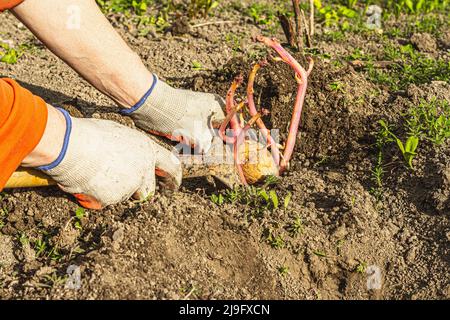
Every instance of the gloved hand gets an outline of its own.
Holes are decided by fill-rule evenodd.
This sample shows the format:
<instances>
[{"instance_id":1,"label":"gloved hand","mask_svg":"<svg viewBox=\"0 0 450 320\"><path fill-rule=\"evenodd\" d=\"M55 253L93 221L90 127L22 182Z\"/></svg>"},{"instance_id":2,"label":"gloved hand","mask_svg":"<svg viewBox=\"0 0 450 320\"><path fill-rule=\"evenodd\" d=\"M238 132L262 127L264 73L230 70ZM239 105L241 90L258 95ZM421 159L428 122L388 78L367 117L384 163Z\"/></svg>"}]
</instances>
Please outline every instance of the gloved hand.
<instances>
[{"instance_id":1,"label":"gloved hand","mask_svg":"<svg viewBox=\"0 0 450 320\"><path fill-rule=\"evenodd\" d=\"M100 209L105 206L118 203L133 196L139 200L143 200L155 193L155 167L172 178L173 182L179 186L182 176L180 162L171 152L159 146L143 133L111 121L92 119L71 118L66 111L61 110L66 118L67 127L62 150L59 156L53 163L38 168L55 180L63 191L73 194L82 206L92 209Z\"/></svg>"},{"instance_id":2,"label":"gloved hand","mask_svg":"<svg viewBox=\"0 0 450 320\"><path fill-rule=\"evenodd\" d=\"M194 146L203 152L208 151L211 145L214 134L212 126L212 121L219 122L225 118L223 110L225 104L222 98L216 95L173 88L159 79L154 74L153 79L153 83L150 89L140 101L132 108L123 110L122 113L131 116L138 127L154 134L165 136L173 140L179 141Z\"/></svg>"}]
</instances>

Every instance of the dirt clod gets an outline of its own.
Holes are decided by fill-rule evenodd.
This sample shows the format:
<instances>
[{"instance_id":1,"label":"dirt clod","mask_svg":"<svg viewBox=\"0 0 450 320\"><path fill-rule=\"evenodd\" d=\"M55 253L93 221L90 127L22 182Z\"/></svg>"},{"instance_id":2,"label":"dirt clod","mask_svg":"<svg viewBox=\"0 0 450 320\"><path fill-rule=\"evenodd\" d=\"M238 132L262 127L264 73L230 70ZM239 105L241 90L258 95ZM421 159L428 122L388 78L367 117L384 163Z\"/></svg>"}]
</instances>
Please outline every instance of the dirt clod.
<instances>
[{"instance_id":1,"label":"dirt clod","mask_svg":"<svg viewBox=\"0 0 450 320\"><path fill-rule=\"evenodd\" d=\"M427 33L415 33L411 38L411 43L416 46L418 50L425 52L435 52L437 48L437 44L435 38L434 40L433 36Z\"/></svg>"}]
</instances>

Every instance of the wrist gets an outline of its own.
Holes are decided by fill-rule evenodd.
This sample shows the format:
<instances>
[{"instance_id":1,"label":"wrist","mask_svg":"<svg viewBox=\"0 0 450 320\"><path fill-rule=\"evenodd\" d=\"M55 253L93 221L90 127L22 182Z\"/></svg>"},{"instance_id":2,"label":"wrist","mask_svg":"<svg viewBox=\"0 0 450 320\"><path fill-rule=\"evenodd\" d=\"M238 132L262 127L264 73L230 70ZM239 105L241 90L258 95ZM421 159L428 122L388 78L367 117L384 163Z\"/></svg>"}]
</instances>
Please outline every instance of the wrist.
<instances>
[{"instance_id":1,"label":"wrist","mask_svg":"<svg viewBox=\"0 0 450 320\"><path fill-rule=\"evenodd\" d=\"M27 167L38 167L47 165L57 160L63 148L67 128L66 119L61 111L47 104L48 115L46 128L40 141L33 151L22 161L22 166Z\"/></svg>"},{"instance_id":2,"label":"wrist","mask_svg":"<svg viewBox=\"0 0 450 320\"><path fill-rule=\"evenodd\" d=\"M125 115L129 115L136 111L144 105L152 94L159 80L156 74L152 74L152 79L150 87L147 90L144 95L140 97L140 98L135 104L131 106L121 110L121 113Z\"/></svg>"}]
</instances>

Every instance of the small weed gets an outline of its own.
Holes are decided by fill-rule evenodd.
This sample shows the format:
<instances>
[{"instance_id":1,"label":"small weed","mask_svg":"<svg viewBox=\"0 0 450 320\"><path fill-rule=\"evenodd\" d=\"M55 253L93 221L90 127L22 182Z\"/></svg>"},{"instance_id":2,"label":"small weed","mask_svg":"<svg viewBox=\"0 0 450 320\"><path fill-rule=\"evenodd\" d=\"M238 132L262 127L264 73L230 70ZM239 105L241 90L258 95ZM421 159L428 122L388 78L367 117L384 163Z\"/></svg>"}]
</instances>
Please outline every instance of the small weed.
<instances>
[{"instance_id":1,"label":"small weed","mask_svg":"<svg viewBox=\"0 0 450 320\"><path fill-rule=\"evenodd\" d=\"M314 163L314 167L318 167L327 163L330 159L330 157L326 155L322 155L320 160Z\"/></svg>"},{"instance_id":2,"label":"small weed","mask_svg":"<svg viewBox=\"0 0 450 320\"><path fill-rule=\"evenodd\" d=\"M58 246L53 246L50 242L50 236L47 232L43 232L40 238L36 239L34 242L34 249L36 253L36 257L38 258L49 259L53 261L60 261L63 257L63 256L59 251Z\"/></svg>"},{"instance_id":3,"label":"small weed","mask_svg":"<svg viewBox=\"0 0 450 320\"><path fill-rule=\"evenodd\" d=\"M352 53L346 57L346 60L349 61L359 60L364 61L369 61L373 58L371 56L365 53L362 49L358 48L355 48Z\"/></svg>"},{"instance_id":4,"label":"small weed","mask_svg":"<svg viewBox=\"0 0 450 320\"><path fill-rule=\"evenodd\" d=\"M278 269L279 274L282 276L286 276L289 272L289 268L286 266L280 266Z\"/></svg>"},{"instance_id":5,"label":"small weed","mask_svg":"<svg viewBox=\"0 0 450 320\"><path fill-rule=\"evenodd\" d=\"M335 81L329 84L329 86L330 90L338 92L345 93L344 86L345 85L341 82L339 81Z\"/></svg>"},{"instance_id":6,"label":"small weed","mask_svg":"<svg viewBox=\"0 0 450 320\"><path fill-rule=\"evenodd\" d=\"M67 276L60 276L55 272L54 272L50 275L45 275L43 278L45 282L44 285L52 288L61 286L65 284L67 280Z\"/></svg>"},{"instance_id":7,"label":"small weed","mask_svg":"<svg viewBox=\"0 0 450 320\"><path fill-rule=\"evenodd\" d=\"M385 137L387 142L396 142L397 145L402 154L405 161L409 167L409 168L413 169L413 165L412 162L414 158L417 154L416 151L419 143L419 139L417 136L411 135L407 138L406 142L404 143L391 131L388 125L384 120L379 120L379 124L381 127L381 131Z\"/></svg>"},{"instance_id":8,"label":"small weed","mask_svg":"<svg viewBox=\"0 0 450 320\"><path fill-rule=\"evenodd\" d=\"M261 3L252 3L247 9L246 13L249 16L253 19L254 23L258 25L267 25L275 23L275 22L277 18L276 9L273 7L267 4Z\"/></svg>"},{"instance_id":9,"label":"small weed","mask_svg":"<svg viewBox=\"0 0 450 320\"><path fill-rule=\"evenodd\" d=\"M365 262L360 262L357 267L356 266L355 272L362 274L364 274L366 272L367 268L367 263Z\"/></svg>"},{"instance_id":10,"label":"small weed","mask_svg":"<svg viewBox=\"0 0 450 320\"><path fill-rule=\"evenodd\" d=\"M288 231L291 235L293 237L297 236L302 233L304 228L302 219L301 218L298 214L288 226L287 229Z\"/></svg>"},{"instance_id":11,"label":"small weed","mask_svg":"<svg viewBox=\"0 0 450 320\"><path fill-rule=\"evenodd\" d=\"M351 198L351 208L354 208L356 203L356 198L357 197L353 196Z\"/></svg>"},{"instance_id":12,"label":"small weed","mask_svg":"<svg viewBox=\"0 0 450 320\"><path fill-rule=\"evenodd\" d=\"M45 252L47 248L47 243L41 239L39 239L35 241L35 246L36 256L38 257L42 256Z\"/></svg>"},{"instance_id":13,"label":"small weed","mask_svg":"<svg viewBox=\"0 0 450 320\"><path fill-rule=\"evenodd\" d=\"M284 202L283 204L285 211L288 207L292 197L292 193L288 192L288 193L284 199Z\"/></svg>"},{"instance_id":14,"label":"small weed","mask_svg":"<svg viewBox=\"0 0 450 320\"><path fill-rule=\"evenodd\" d=\"M82 221L84 218L86 214L85 209L80 207L76 209L75 215L74 219L75 219L74 225L76 229L81 230L82 230Z\"/></svg>"},{"instance_id":15,"label":"small weed","mask_svg":"<svg viewBox=\"0 0 450 320\"><path fill-rule=\"evenodd\" d=\"M180 293L184 296L183 299L187 299L191 297L199 297L202 293L201 289L194 285L195 284L190 284L186 286L181 288L180 289Z\"/></svg>"},{"instance_id":16,"label":"small weed","mask_svg":"<svg viewBox=\"0 0 450 320\"><path fill-rule=\"evenodd\" d=\"M142 37L146 37L152 29L152 27L161 32L167 29L170 25L168 14L165 10L161 10L157 14L151 15L139 16L137 21L138 35Z\"/></svg>"},{"instance_id":17,"label":"small weed","mask_svg":"<svg viewBox=\"0 0 450 320\"><path fill-rule=\"evenodd\" d=\"M328 257L328 256L324 251L316 250L317 251L313 251L313 255L314 254L319 257Z\"/></svg>"},{"instance_id":18,"label":"small weed","mask_svg":"<svg viewBox=\"0 0 450 320\"><path fill-rule=\"evenodd\" d=\"M193 62L192 60L192 69L196 71L199 71L204 70L202 63L198 61L194 60Z\"/></svg>"},{"instance_id":19,"label":"small weed","mask_svg":"<svg viewBox=\"0 0 450 320\"><path fill-rule=\"evenodd\" d=\"M21 234L20 232L19 238L20 239L18 239L22 246L24 246L28 244L29 244L29 240L27 235L26 234L22 232Z\"/></svg>"},{"instance_id":20,"label":"small weed","mask_svg":"<svg viewBox=\"0 0 450 320\"><path fill-rule=\"evenodd\" d=\"M276 31L279 27L278 14L284 14L290 17L293 13L288 7L290 4L286 1L278 1L273 3L262 3L254 2L244 10L244 14L248 16L252 19L255 24L263 28L272 33Z\"/></svg>"},{"instance_id":21,"label":"small weed","mask_svg":"<svg viewBox=\"0 0 450 320\"><path fill-rule=\"evenodd\" d=\"M26 45L22 45L17 48L15 48L6 43L4 43L0 42L0 62L2 62L8 64L15 64L17 63L19 58L23 55L27 47Z\"/></svg>"},{"instance_id":22,"label":"small weed","mask_svg":"<svg viewBox=\"0 0 450 320\"><path fill-rule=\"evenodd\" d=\"M190 3L188 7L188 14L190 18L200 16L207 17L211 11L219 6L219 1L211 0L190 0Z\"/></svg>"},{"instance_id":23,"label":"small weed","mask_svg":"<svg viewBox=\"0 0 450 320\"><path fill-rule=\"evenodd\" d=\"M285 242L281 235L277 235L273 232L267 229L266 234L267 232L266 241L272 248L277 249L281 249L285 247Z\"/></svg>"},{"instance_id":24,"label":"small weed","mask_svg":"<svg viewBox=\"0 0 450 320\"><path fill-rule=\"evenodd\" d=\"M225 199L223 195L221 194L213 194L212 196L211 194L211 198L210 196L212 202L217 205L220 206L225 202Z\"/></svg>"},{"instance_id":25,"label":"small weed","mask_svg":"<svg viewBox=\"0 0 450 320\"><path fill-rule=\"evenodd\" d=\"M241 37L234 33L228 33L225 38L225 40L231 47L233 54L236 54L243 51L241 45Z\"/></svg>"},{"instance_id":26,"label":"small weed","mask_svg":"<svg viewBox=\"0 0 450 320\"><path fill-rule=\"evenodd\" d=\"M269 186L276 184L279 181L277 177L268 177L263 185L259 187L252 186L244 187L239 187L232 190L227 190L223 193L210 195L210 200L217 205L221 206L225 203L237 203L251 207L254 214L258 215L266 210L271 211L277 210L282 208L286 210L290 202L292 196L289 192L285 197L280 199L280 197L274 189L269 189Z\"/></svg>"}]
</instances>

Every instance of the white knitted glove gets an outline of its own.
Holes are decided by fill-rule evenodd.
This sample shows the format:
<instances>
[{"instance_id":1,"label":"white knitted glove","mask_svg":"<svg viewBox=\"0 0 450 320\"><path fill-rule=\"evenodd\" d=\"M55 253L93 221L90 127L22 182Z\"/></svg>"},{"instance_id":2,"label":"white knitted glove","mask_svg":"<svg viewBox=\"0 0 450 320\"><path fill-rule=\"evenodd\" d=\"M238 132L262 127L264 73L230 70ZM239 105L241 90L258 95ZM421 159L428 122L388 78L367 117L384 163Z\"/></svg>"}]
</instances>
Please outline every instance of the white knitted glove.
<instances>
[{"instance_id":1,"label":"white knitted glove","mask_svg":"<svg viewBox=\"0 0 450 320\"><path fill-rule=\"evenodd\" d=\"M148 137L142 133L114 122L105 120L72 118L66 111L60 109L66 118L67 128L62 151L58 158L51 164L37 168L43 171L58 183L62 190L75 195L81 205L91 209L100 209L105 206L118 203L133 196L139 200L145 199L155 193L155 166L169 175L178 186L181 182L181 167L178 159L169 151L156 144Z\"/></svg>"},{"instance_id":2,"label":"white knitted glove","mask_svg":"<svg viewBox=\"0 0 450 320\"><path fill-rule=\"evenodd\" d=\"M165 136L171 139L195 146L200 151L207 152L211 146L214 133L212 126L212 121L218 122L225 118L223 111L225 105L224 101L220 96L211 94L194 92L192 91L173 88L159 79L154 74L153 79L153 83L150 89L145 95L135 106L130 109L123 110L122 113L130 115L133 119L138 127L154 134Z\"/></svg>"}]
</instances>

